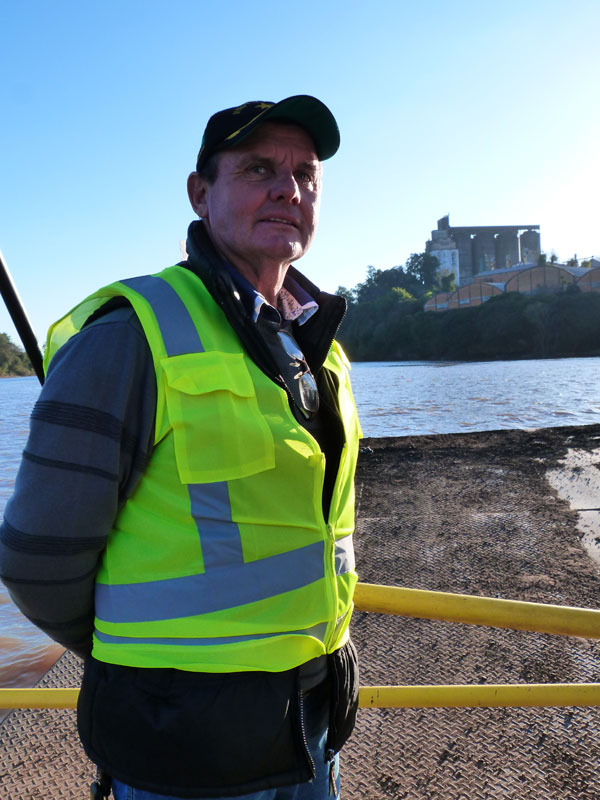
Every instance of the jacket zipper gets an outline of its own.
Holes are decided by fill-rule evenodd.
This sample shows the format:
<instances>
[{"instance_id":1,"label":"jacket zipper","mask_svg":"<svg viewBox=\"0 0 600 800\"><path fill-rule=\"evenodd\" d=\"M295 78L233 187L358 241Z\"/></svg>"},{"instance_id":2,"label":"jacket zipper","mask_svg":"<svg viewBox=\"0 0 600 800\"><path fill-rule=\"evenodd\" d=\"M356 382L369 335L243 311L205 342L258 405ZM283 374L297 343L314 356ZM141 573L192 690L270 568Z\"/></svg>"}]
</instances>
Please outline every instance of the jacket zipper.
<instances>
[{"instance_id":1,"label":"jacket zipper","mask_svg":"<svg viewBox=\"0 0 600 800\"><path fill-rule=\"evenodd\" d=\"M305 754L311 770L312 779L316 776L316 768L314 760L310 752L306 733L304 713L304 690L300 689L298 691L300 727Z\"/></svg>"}]
</instances>

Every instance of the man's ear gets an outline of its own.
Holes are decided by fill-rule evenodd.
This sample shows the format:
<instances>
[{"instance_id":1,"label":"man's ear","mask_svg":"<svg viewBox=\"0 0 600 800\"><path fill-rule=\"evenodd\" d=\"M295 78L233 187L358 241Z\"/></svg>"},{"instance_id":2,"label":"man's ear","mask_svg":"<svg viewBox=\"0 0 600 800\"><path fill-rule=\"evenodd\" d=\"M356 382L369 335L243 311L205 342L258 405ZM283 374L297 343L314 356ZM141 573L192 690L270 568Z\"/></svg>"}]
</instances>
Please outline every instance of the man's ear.
<instances>
[{"instance_id":1,"label":"man's ear","mask_svg":"<svg viewBox=\"0 0 600 800\"><path fill-rule=\"evenodd\" d=\"M192 172L188 177L187 186L189 200L194 211L199 217L207 218L208 214L207 193L208 182L196 172Z\"/></svg>"}]
</instances>

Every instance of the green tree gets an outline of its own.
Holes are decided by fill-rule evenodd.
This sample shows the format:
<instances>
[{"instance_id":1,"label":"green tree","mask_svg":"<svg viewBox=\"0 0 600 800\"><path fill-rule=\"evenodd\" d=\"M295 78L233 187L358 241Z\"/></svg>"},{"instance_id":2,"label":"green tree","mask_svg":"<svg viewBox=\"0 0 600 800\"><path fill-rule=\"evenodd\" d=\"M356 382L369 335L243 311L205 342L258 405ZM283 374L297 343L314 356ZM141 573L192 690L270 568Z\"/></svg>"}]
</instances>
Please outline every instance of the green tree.
<instances>
[{"instance_id":1,"label":"green tree","mask_svg":"<svg viewBox=\"0 0 600 800\"><path fill-rule=\"evenodd\" d=\"M412 276L423 285L425 289L432 289L438 287L437 274L440 264L438 258L426 252L416 253L411 254L406 263L405 268L407 274Z\"/></svg>"},{"instance_id":2,"label":"green tree","mask_svg":"<svg viewBox=\"0 0 600 800\"><path fill-rule=\"evenodd\" d=\"M570 355L574 354L589 355L600 352L600 294L593 292L575 292L556 297L552 308L553 354L558 355Z\"/></svg>"},{"instance_id":3,"label":"green tree","mask_svg":"<svg viewBox=\"0 0 600 800\"><path fill-rule=\"evenodd\" d=\"M356 360L475 359L600 355L600 293L582 292L576 284L569 284L563 292L546 294L541 291L528 295L510 292L497 295L480 305L440 312L422 311L422 303L433 290L426 290L422 283L402 270L377 270L370 268L368 279L362 284L363 294L373 299L361 300L357 288L347 291L356 299L350 306L338 335L351 358ZM397 281L399 275L412 282L416 288L414 292L405 287L393 285L384 292L384 287Z\"/></svg>"},{"instance_id":4,"label":"green tree","mask_svg":"<svg viewBox=\"0 0 600 800\"><path fill-rule=\"evenodd\" d=\"M439 278L439 290L442 292L446 292L450 293L456 291L456 277L454 271L449 273L441 274Z\"/></svg>"},{"instance_id":5,"label":"green tree","mask_svg":"<svg viewBox=\"0 0 600 800\"><path fill-rule=\"evenodd\" d=\"M516 292L509 292L504 294L496 295L484 304L478 307L477 325L478 357L485 359L502 358L517 358L526 356L530 350L530 328L524 316L524 309L527 304L527 297Z\"/></svg>"},{"instance_id":6,"label":"green tree","mask_svg":"<svg viewBox=\"0 0 600 800\"><path fill-rule=\"evenodd\" d=\"M402 267L396 267L386 270L377 269L370 265L367 269L367 277L365 281L358 284L353 291L355 297L358 302L371 302L384 295L391 290L396 287L405 289L412 294L419 290L418 282L414 277L407 275Z\"/></svg>"},{"instance_id":7,"label":"green tree","mask_svg":"<svg viewBox=\"0 0 600 800\"><path fill-rule=\"evenodd\" d=\"M532 347L532 355L543 358L550 355L552 331L552 309L551 298L547 295L537 295L535 299L531 298L531 302L527 304L524 310L526 319L530 326L530 335L529 339Z\"/></svg>"},{"instance_id":8,"label":"green tree","mask_svg":"<svg viewBox=\"0 0 600 800\"><path fill-rule=\"evenodd\" d=\"M21 376L32 375L33 371L28 358L24 351L13 343L10 338L6 333L0 333L0 376L4 377L11 376Z\"/></svg>"},{"instance_id":9,"label":"green tree","mask_svg":"<svg viewBox=\"0 0 600 800\"><path fill-rule=\"evenodd\" d=\"M349 305L355 302L356 299L354 290L348 289L345 286L339 285L335 293L337 295L344 297L347 301Z\"/></svg>"},{"instance_id":10,"label":"green tree","mask_svg":"<svg viewBox=\"0 0 600 800\"><path fill-rule=\"evenodd\" d=\"M358 360L369 360L403 358L405 353L410 349L410 335L404 318L420 310L420 303L407 290L400 287L394 287L387 292L378 296L373 300L358 302L350 306L338 334L340 340L351 358Z\"/></svg>"}]
</instances>

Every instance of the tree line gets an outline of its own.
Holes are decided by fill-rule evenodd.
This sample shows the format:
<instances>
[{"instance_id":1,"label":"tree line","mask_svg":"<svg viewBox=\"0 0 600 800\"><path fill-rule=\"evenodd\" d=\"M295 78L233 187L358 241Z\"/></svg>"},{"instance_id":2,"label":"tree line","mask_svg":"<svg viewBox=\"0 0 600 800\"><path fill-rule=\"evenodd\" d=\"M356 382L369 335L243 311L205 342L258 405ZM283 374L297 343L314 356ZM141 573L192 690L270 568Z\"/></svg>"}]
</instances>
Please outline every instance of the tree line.
<instances>
[{"instance_id":1,"label":"tree line","mask_svg":"<svg viewBox=\"0 0 600 800\"><path fill-rule=\"evenodd\" d=\"M425 253L411 255L404 266L383 270L368 266L366 279L351 289L341 286L336 291L348 300L348 309L338 336L350 359L357 361L398 360L478 360L600 355L600 294L583 292L575 285L569 285L560 293L538 293L524 295L514 292L494 296L481 305L441 312L423 311L423 306L432 295L441 291L455 291L454 274L440 273L438 258ZM7 333L0 333L0 377L34 375L29 359L24 351L12 342Z\"/></svg>"},{"instance_id":2,"label":"tree line","mask_svg":"<svg viewBox=\"0 0 600 800\"><path fill-rule=\"evenodd\" d=\"M423 253L411 255L405 266L384 270L368 267L366 280L351 289L339 287L338 292L347 298L348 310L339 332L338 337L352 361L397 360L481 360L600 355L600 294L583 292L575 285L569 285L560 293L536 293L525 295L512 292L495 296L480 305L440 312L422 311L427 298L440 291L454 291L454 275L439 275L437 258Z\"/></svg>"},{"instance_id":3,"label":"tree line","mask_svg":"<svg viewBox=\"0 0 600 800\"><path fill-rule=\"evenodd\" d=\"M9 336L5 333L0 333L0 377L26 376L34 374L28 357L24 351L12 342Z\"/></svg>"}]
</instances>

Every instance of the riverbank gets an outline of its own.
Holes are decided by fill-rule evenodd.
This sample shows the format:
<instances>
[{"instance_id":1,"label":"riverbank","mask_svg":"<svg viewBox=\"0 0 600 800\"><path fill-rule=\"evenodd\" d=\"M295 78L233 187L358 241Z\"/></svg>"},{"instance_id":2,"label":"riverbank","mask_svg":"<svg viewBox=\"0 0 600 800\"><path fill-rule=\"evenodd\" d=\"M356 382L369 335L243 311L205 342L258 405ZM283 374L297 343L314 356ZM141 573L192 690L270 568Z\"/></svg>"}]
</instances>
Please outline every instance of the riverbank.
<instances>
[{"instance_id":1,"label":"riverbank","mask_svg":"<svg viewBox=\"0 0 600 800\"><path fill-rule=\"evenodd\" d=\"M9 336L5 333L0 333L0 377L22 377L34 374L28 357L24 350L18 345L12 342Z\"/></svg>"},{"instance_id":2,"label":"riverbank","mask_svg":"<svg viewBox=\"0 0 600 800\"><path fill-rule=\"evenodd\" d=\"M565 458L575 452L586 454L590 471L600 463L600 425L580 427L515 430L364 440L357 475L357 567L362 581L417 588L597 608L600 595L600 568L582 543L579 513L560 495L548 476L557 469L572 487L582 464L569 465ZM450 798L532 800L599 800L600 720L596 709L502 709L360 710L356 732L342 755L343 796L348 800L446 800ZM600 682L600 641L356 613L351 630L361 655L361 684ZM41 796L76 798L85 796L92 772L77 744L73 711L14 711L0 727L3 746L0 767L6 794L13 800ZM78 678L78 660L67 654L43 679L44 685L75 685Z\"/></svg>"},{"instance_id":3,"label":"riverbank","mask_svg":"<svg viewBox=\"0 0 600 800\"><path fill-rule=\"evenodd\" d=\"M338 336L351 360L369 360L383 357L391 360L426 359L472 360L562 357L568 355L587 356L600 350L600 332L597 321L600 310L600 293L581 291L574 286L563 292L522 294L511 291L493 297L477 305L464 305L461 299L460 307L437 312L420 310L419 304L391 288L370 295L370 299L358 297L350 304Z\"/></svg>"}]
</instances>

